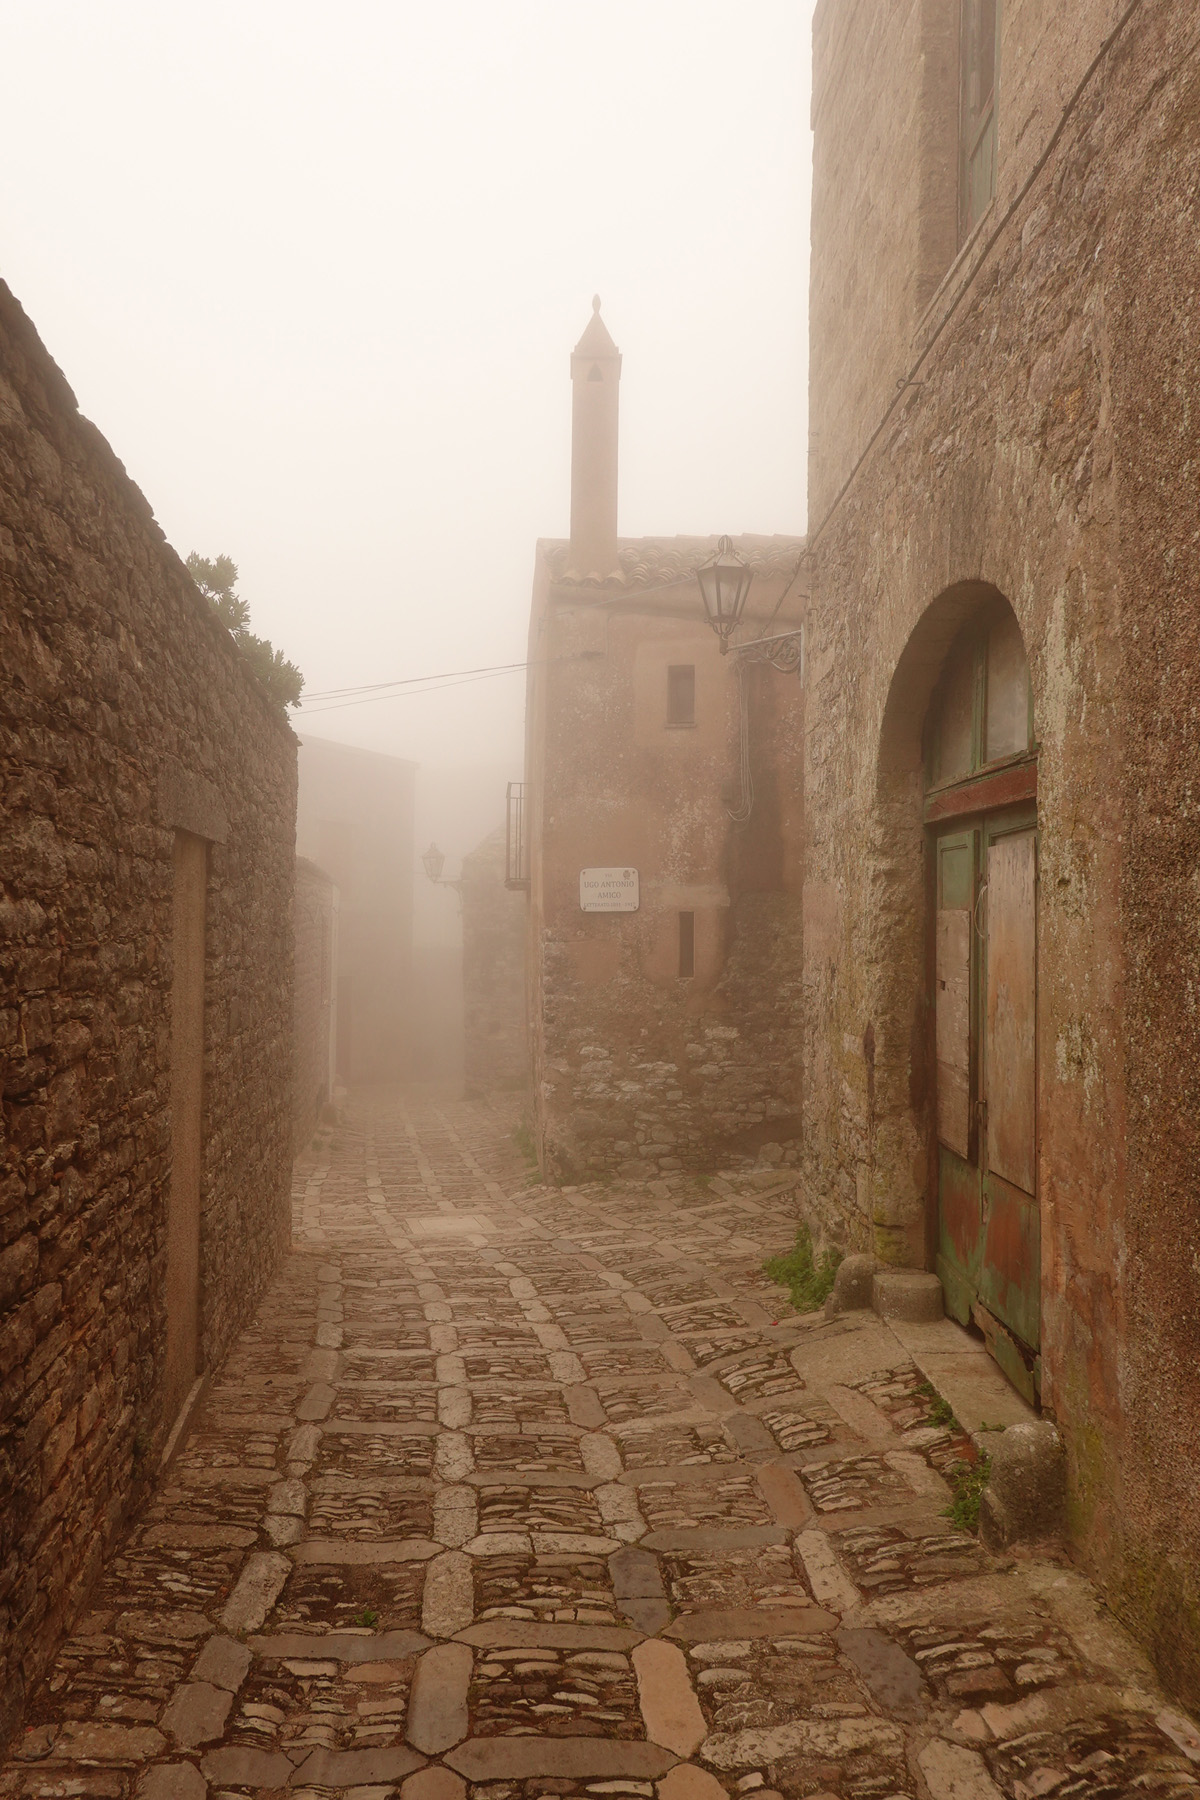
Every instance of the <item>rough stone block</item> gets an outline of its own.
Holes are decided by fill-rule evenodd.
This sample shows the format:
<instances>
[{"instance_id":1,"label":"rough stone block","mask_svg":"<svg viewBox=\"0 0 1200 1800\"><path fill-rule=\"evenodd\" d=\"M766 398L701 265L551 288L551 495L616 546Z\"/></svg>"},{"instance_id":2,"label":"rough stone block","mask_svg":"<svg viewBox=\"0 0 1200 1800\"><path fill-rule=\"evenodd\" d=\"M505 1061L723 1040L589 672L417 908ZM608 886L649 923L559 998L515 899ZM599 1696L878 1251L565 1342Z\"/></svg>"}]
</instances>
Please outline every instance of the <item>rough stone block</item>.
<instances>
[{"instance_id":1,"label":"rough stone block","mask_svg":"<svg viewBox=\"0 0 1200 1800\"><path fill-rule=\"evenodd\" d=\"M635 1648L631 1656L638 1682L639 1702L649 1741L685 1757L692 1755L704 1740L707 1728L699 1704L691 1685L685 1655L675 1644L650 1638Z\"/></svg>"},{"instance_id":2,"label":"rough stone block","mask_svg":"<svg viewBox=\"0 0 1200 1800\"><path fill-rule=\"evenodd\" d=\"M473 1663L471 1646L460 1643L435 1645L418 1660L414 1673L408 1708L406 1735L415 1748L429 1754L437 1754L462 1741L468 1730L467 1697Z\"/></svg>"},{"instance_id":3,"label":"rough stone block","mask_svg":"<svg viewBox=\"0 0 1200 1800\"><path fill-rule=\"evenodd\" d=\"M1001 1549L1018 1542L1038 1541L1061 1536L1065 1529L1066 1463L1062 1442L1056 1429L1048 1420L1011 1425L991 1441L991 1473L981 1501L980 1534L988 1548Z\"/></svg>"},{"instance_id":4,"label":"rough stone block","mask_svg":"<svg viewBox=\"0 0 1200 1800\"><path fill-rule=\"evenodd\" d=\"M421 1759L402 1745L343 1751L321 1748L313 1751L295 1771L292 1784L323 1789L342 1789L361 1783L391 1783L411 1774L419 1767Z\"/></svg>"},{"instance_id":5,"label":"rough stone block","mask_svg":"<svg viewBox=\"0 0 1200 1800\"><path fill-rule=\"evenodd\" d=\"M224 1607L220 1620L228 1632L254 1631L260 1628L283 1586L292 1567L285 1555L266 1551L250 1557Z\"/></svg>"},{"instance_id":6,"label":"rough stone block","mask_svg":"<svg viewBox=\"0 0 1200 1800\"><path fill-rule=\"evenodd\" d=\"M472 1782L527 1779L533 1777L565 1777L653 1779L666 1773L678 1760L669 1750L651 1743L582 1738L491 1737L471 1739L447 1753L444 1761Z\"/></svg>"},{"instance_id":7,"label":"rough stone block","mask_svg":"<svg viewBox=\"0 0 1200 1800\"><path fill-rule=\"evenodd\" d=\"M287 1786L292 1776L294 1766L284 1753L244 1746L226 1746L207 1753L201 1761L201 1771L208 1780L225 1786L271 1789Z\"/></svg>"},{"instance_id":8,"label":"rough stone block","mask_svg":"<svg viewBox=\"0 0 1200 1800\"><path fill-rule=\"evenodd\" d=\"M930 1322L944 1317L944 1302L941 1284L936 1275L915 1269L877 1268L872 1279L872 1305L881 1318L902 1320L908 1322Z\"/></svg>"},{"instance_id":9,"label":"rough stone block","mask_svg":"<svg viewBox=\"0 0 1200 1800\"><path fill-rule=\"evenodd\" d=\"M417 1772L406 1779L401 1789L401 1800L466 1800L466 1787L461 1777L445 1767L431 1766Z\"/></svg>"},{"instance_id":10,"label":"rough stone block","mask_svg":"<svg viewBox=\"0 0 1200 1800\"><path fill-rule=\"evenodd\" d=\"M156 1765L145 1772L137 1789L137 1800L206 1800L207 1784L199 1770L190 1761Z\"/></svg>"},{"instance_id":11,"label":"rough stone block","mask_svg":"<svg viewBox=\"0 0 1200 1800\"><path fill-rule=\"evenodd\" d=\"M1002 1800L1001 1791L991 1779L982 1755L966 1747L950 1743L943 1739L934 1739L920 1754L917 1759L932 1800Z\"/></svg>"},{"instance_id":12,"label":"rough stone block","mask_svg":"<svg viewBox=\"0 0 1200 1800\"><path fill-rule=\"evenodd\" d=\"M449 1637L471 1623L474 1613L473 1576L470 1558L461 1550L447 1550L429 1564L422 1598L422 1628L430 1637Z\"/></svg>"},{"instance_id":13,"label":"rough stone block","mask_svg":"<svg viewBox=\"0 0 1200 1800\"><path fill-rule=\"evenodd\" d=\"M161 1725L183 1749L189 1749L217 1740L222 1736L233 1698L229 1690L204 1681L191 1681L178 1687L162 1716Z\"/></svg>"},{"instance_id":14,"label":"rough stone block","mask_svg":"<svg viewBox=\"0 0 1200 1800\"><path fill-rule=\"evenodd\" d=\"M191 1671L191 1681L208 1683L235 1693L247 1674L252 1658L250 1648L227 1637L213 1636L203 1647Z\"/></svg>"}]
</instances>

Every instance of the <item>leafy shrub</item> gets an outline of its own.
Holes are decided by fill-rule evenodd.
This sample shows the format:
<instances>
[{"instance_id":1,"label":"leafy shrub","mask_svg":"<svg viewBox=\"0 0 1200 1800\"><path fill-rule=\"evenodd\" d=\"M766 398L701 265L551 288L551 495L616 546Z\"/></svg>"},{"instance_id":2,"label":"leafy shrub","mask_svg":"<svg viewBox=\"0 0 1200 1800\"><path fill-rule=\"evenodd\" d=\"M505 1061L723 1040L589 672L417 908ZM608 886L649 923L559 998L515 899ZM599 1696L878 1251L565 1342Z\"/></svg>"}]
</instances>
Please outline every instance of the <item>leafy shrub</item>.
<instances>
[{"instance_id":1,"label":"leafy shrub","mask_svg":"<svg viewBox=\"0 0 1200 1800\"><path fill-rule=\"evenodd\" d=\"M808 1313L818 1310L832 1291L842 1253L829 1249L815 1260L811 1235L807 1226L802 1225L797 1230L796 1243L792 1250L783 1255L769 1259L762 1265L770 1278L788 1289L791 1303L797 1312Z\"/></svg>"}]
</instances>

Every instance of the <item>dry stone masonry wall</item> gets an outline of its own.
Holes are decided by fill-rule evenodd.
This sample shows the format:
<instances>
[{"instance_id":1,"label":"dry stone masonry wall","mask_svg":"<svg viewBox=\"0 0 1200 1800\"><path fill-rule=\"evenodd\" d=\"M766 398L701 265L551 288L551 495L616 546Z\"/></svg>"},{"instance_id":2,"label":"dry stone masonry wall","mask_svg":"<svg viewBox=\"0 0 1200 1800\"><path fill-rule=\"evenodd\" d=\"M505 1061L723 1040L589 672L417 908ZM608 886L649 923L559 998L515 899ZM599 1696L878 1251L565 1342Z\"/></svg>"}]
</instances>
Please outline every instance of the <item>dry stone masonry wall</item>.
<instances>
[{"instance_id":1,"label":"dry stone masonry wall","mask_svg":"<svg viewBox=\"0 0 1200 1800\"><path fill-rule=\"evenodd\" d=\"M272 1273L286 1242L291 1040L291 912L295 741L201 600L109 446L87 421L19 306L0 283L0 1052L3 1062L0 1204L0 1737L7 1736L159 1458L171 1420L163 1413L166 1208L169 1185L173 859L177 831L207 842L202 1164L200 1174L200 1367L220 1361ZM185 1578L200 1590L217 1575L204 1564Z\"/></svg>"}]
</instances>

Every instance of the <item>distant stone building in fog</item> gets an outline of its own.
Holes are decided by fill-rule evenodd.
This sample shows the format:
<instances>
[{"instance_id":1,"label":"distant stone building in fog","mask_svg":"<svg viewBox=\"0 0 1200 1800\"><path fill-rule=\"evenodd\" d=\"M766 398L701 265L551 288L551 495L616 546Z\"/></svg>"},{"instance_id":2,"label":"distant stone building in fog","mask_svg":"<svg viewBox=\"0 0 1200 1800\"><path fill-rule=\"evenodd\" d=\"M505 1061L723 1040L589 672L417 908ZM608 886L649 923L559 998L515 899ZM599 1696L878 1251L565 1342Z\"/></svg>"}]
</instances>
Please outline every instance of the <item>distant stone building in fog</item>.
<instances>
[{"instance_id":1,"label":"distant stone building in fog","mask_svg":"<svg viewBox=\"0 0 1200 1800\"><path fill-rule=\"evenodd\" d=\"M523 874L528 878L528 1000L536 1139L545 1173L564 1180L615 1168L643 1174L718 1163L774 1140L792 1158L799 1120L804 693L796 673L724 656L704 616L694 570L716 550L716 538L617 538L617 429L620 356L596 310L572 356L573 408L571 539L537 546L529 648ZM800 631L804 608L801 538L736 539L754 574L742 636ZM624 870L635 911L584 911L580 873L606 867Z\"/></svg>"},{"instance_id":2,"label":"distant stone building in fog","mask_svg":"<svg viewBox=\"0 0 1200 1800\"><path fill-rule=\"evenodd\" d=\"M529 1059L525 1015L525 967L526 901L523 893L506 885L507 831L502 825L463 859L461 875L462 923L462 982L464 1017L464 1079L468 1095L522 1088L528 1079Z\"/></svg>"},{"instance_id":3,"label":"distant stone building in fog","mask_svg":"<svg viewBox=\"0 0 1200 1800\"><path fill-rule=\"evenodd\" d=\"M305 858L297 857L293 913L294 932L293 1057L293 1145L297 1154L309 1143L324 1109L333 1099L336 1076L336 979L338 944L338 890L327 874Z\"/></svg>"},{"instance_id":4,"label":"distant stone building in fog","mask_svg":"<svg viewBox=\"0 0 1200 1800\"><path fill-rule=\"evenodd\" d=\"M327 874L338 890L338 961L333 1003L336 1013L335 1062L338 1078L347 1083L397 1080L409 1073L411 1056L415 763L307 735L300 740L296 852Z\"/></svg>"}]
</instances>

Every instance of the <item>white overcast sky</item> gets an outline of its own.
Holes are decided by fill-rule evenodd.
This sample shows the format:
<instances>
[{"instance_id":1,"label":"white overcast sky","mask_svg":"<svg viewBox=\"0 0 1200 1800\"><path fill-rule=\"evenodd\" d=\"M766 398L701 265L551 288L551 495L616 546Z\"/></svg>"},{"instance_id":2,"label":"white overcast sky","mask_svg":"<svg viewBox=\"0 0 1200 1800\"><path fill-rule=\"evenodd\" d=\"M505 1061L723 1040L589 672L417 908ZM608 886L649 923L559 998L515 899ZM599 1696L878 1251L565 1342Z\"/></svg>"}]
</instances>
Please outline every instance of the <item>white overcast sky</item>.
<instances>
[{"instance_id":1,"label":"white overcast sky","mask_svg":"<svg viewBox=\"0 0 1200 1800\"><path fill-rule=\"evenodd\" d=\"M336 7L307 0L0 0L5 92L0 109L0 268L79 396L147 496L176 550L232 555L257 628L299 663L312 690L522 659L535 538L566 534L569 490L569 355L597 291L623 356L621 533L803 530L811 0L345 0ZM512 677L300 718L300 728L442 766L520 762L523 682Z\"/></svg>"}]
</instances>

